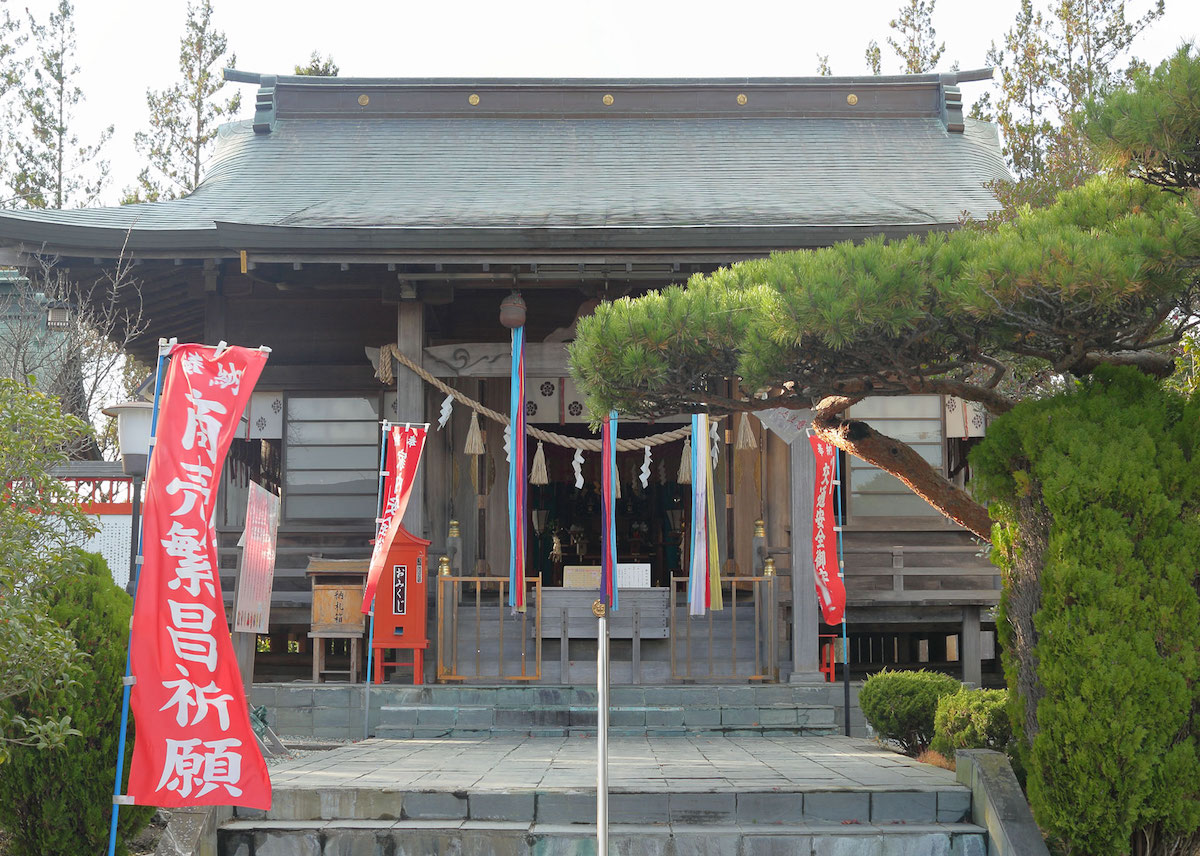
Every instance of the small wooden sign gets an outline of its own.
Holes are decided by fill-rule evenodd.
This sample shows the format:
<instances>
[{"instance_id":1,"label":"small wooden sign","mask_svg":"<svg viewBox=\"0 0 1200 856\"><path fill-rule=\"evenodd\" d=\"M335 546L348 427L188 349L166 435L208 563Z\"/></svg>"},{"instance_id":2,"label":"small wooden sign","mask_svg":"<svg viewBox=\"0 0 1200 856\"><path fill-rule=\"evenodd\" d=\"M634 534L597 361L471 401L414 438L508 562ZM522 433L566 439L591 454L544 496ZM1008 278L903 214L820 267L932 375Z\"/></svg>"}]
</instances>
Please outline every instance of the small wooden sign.
<instances>
[{"instance_id":1,"label":"small wooden sign","mask_svg":"<svg viewBox=\"0 0 1200 856\"><path fill-rule=\"evenodd\" d=\"M571 589L599 589L601 568L597 565L584 566L580 565L566 565L563 570L563 587Z\"/></svg>"},{"instance_id":2,"label":"small wooden sign","mask_svg":"<svg viewBox=\"0 0 1200 856\"><path fill-rule=\"evenodd\" d=\"M597 565L564 565L563 588L572 589L599 589L601 568ZM616 569L618 589L635 588L651 588L650 570L652 566L648 563L618 563Z\"/></svg>"}]
</instances>

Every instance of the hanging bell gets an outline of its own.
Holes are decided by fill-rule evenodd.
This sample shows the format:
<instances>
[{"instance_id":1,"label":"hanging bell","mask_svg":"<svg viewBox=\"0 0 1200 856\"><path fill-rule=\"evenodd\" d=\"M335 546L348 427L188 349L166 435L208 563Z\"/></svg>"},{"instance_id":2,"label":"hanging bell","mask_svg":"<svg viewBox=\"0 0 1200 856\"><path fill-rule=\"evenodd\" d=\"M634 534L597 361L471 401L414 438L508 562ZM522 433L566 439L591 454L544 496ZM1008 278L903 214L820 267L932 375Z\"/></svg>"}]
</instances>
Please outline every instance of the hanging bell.
<instances>
[{"instance_id":1,"label":"hanging bell","mask_svg":"<svg viewBox=\"0 0 1200 856\"><path fill-rule=\"evenodd\" d=\"M499 321L503 326L513 329L524 326L526 319L526 305L519 292L515 291L501 300Z\"/></svg>"}]
</instances>

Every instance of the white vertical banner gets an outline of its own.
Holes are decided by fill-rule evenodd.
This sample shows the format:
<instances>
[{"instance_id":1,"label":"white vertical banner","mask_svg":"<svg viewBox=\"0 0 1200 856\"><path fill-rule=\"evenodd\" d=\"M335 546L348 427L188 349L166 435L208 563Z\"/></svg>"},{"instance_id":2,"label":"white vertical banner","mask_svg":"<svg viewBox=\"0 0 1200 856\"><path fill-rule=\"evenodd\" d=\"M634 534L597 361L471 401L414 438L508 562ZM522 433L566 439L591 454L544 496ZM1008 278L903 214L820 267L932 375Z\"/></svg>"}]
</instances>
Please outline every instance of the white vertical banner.
<instances>
[{"instance_id":1,"label":"white vertical banner","mask_svg":"<svg viewBox=\"0 0 1200 856\"><path fill-rule=\"evenodd\" d=\"M280 498L261 487L258 483L251 482L248 497L245 527L240 545L243 549L236 601L234 605L234 631L250 633L266 633L268 629L276 554L276 545L280 511Z\"/></svg>"}]
</instances>

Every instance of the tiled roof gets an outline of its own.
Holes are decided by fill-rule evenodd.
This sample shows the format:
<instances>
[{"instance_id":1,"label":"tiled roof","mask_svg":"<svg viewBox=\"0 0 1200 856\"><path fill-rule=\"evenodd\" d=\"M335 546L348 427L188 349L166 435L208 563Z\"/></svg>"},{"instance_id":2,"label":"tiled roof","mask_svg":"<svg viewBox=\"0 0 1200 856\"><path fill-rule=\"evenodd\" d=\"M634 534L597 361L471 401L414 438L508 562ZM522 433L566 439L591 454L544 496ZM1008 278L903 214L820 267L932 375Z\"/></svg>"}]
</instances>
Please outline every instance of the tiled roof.
<instances>
[{"instance_id":1,"label":"tiled roof","mask_svg":"<svg viewBox=\"0 0 1200 856\"><path fill-rule=\"evenodd\" d=\"M201 186L190 197L159 203L81 210L4 212L0 217L0 242L49 240L60 245L96 246L130 230L130 246L224 246L232 226L351 230L375 246L386 246L390 233L434 241L437 231L477 234L481 243L505 241L501 235L570 229L585 242L588 230L707 230L860 228L922 229L953 224L964 214L981 218L998 206L984 182L1008 178L993 125L967 119L956 133L932 107L941 94L935 85L925 115L763 115L727 113L684 116L503 113L455 115L346 112L343 116L286 110L284 97L265 134L248 119L221 128L216 155Z\"/></svg>"}]
</instances>

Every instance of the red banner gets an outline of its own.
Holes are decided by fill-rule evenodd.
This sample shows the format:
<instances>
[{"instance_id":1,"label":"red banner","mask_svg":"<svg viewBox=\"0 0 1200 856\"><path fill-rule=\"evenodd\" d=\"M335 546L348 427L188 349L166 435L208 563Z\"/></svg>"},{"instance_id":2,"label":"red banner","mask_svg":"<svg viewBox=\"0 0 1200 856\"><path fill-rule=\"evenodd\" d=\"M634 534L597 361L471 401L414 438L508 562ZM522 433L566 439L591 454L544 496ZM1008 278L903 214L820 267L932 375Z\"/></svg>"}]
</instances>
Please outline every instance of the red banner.
<instances>
[{"instance_id":1,"label":"red banner","mask_svg":"<svg viewBox=\"0 0 1200 856\"><path fill-rule=\"evenodd\" d=\"M211 525L225 457L247 402L267 360L267 352L235 347L218 352L211 346L188 344L173 347L160 401L155 444L147 477L143 537L143 557L131 631L132 706L137 728L128 792L137 804L170 807L198 805L237 805L268 810L271 804L271 783L248 718L247 704L230 638L220 586L215 535Z\"/></svg>"},{"instance_id":2,"label":"red banner","mask_svg":"<svg viewBox=\"0 0 1200 856\"><path fill-rule=\"evenodd\" d=\"M399 528L409 501L426 438L427 425L391 426L389 430L389 450L385 465L384 510L379 520L362 603L363 614L370 612L388 552Z\"/></svg>"},{"instance_id":3,"label":"red banner","mask_svg":"<svg viewBox=\"0 0 1200 856\"><path fill-rule=\"evenodd\" d=\"M809 437L815 460L815 473L813 527L813 561L816 589L822 616L826 624L834 625L843 623L846 597L844 584L839 572L837 542L833 510L834 505L835 459L837 452L835 447L816 436Z\"/></svg>"}]
</instances>

